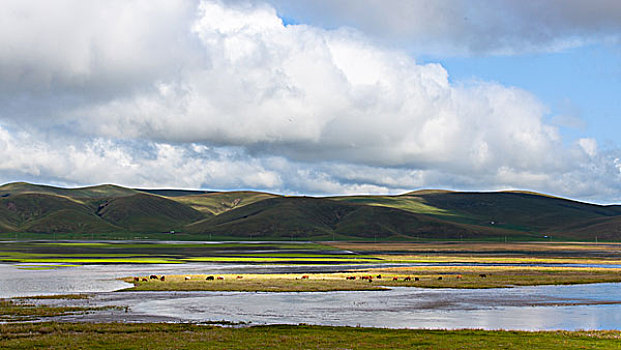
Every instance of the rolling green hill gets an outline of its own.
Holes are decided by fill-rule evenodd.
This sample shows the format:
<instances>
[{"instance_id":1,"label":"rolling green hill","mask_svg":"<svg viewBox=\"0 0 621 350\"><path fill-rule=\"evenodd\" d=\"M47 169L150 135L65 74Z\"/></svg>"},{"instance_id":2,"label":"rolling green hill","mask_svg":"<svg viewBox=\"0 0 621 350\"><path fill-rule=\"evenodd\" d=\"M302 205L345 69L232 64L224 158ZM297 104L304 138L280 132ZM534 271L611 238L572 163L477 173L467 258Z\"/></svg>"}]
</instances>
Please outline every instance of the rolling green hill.
<instances>
[{"instance_id":1,"label":"rolling green hill","mask_svg":"<svg viewBox=\"0 0 621 350\"><path fill-rule=\"evenodd\" d=\"M188 206L163 197L143 193L139 193L134 195L116 198L100 204L97 210L97 215L108 222L132 232L166 232L172 230L180 230L187 224L204 218L202 214Z\"/></svg>"},{"instance_id":2,"label":"rolling green hill","mask_svg":"<svg viewBox=\"0 0 621 350\"><path fill-rule=\"evenodd\" d=\"M276 237L283 234L289 237L302 237L306 238L331 234L340 218L354 210L356 206L338 203L330 200L322 199L295 197L283 197L262 200L236 209L228 211L209 219L188 226L189 232L198 233L205 233L253 238L264 236L269 237Z\"/></svg>"},{"instance_id":3,"label":"rolling green hill","mask_svg":"<svg viewBox=\"0 0 621 350\"><path fill-rule=\"evenodd\" d=\"M614 240L621 240L621 235L614 233L611 226L617 220L621 222L621 206L603 206L580 202L528 192L458 192L431 190L412 192L398 196L365 196L335 197L334 200L364 204L372 206L387 206L425 215L450 222L494 230L502 229L507 234L517 235L521 232L532 237L558 235L566 238L579 239L598 234ZM590 231L586 228L592 226L594 230Z\"/></svg>"},{"instance_id":4,"label":"rolling green hill","mask_svg":"<svg viewBox=\"0 0 621 350\"><path fill-rule=\"evenodd\" d=\"M21 182L16 182L0 186L0 197L6 197L13 195L32 193L53 195L71 198L75 200L82 199L103 198L127 196L132 195L139 191L114 185L101 185L70 189L56 187L44 185L38 185Z\"/></svg>"},{"instance_id":5,"label":"rolling green hill","mask_svg":"<svg viewBox=\"0 0 621 350\"><path fill-rule=\"evenodd\" d=\"M353 237L369 239L420 239L481 238L505 235L513 233L506 230L482 227L452 222L396 208L345 202L322 198L300 197L283 197L265 200L209 218L188 226L188 231L195 233L238 236L251 238L264 237L285 237L313 239L335 237Z\"/></svg>"},{"instance_id":6,"label":"rolling green hill","mask_svg":"<svg viewBox=\"0 0 621 350\"><path fill-rule=\"evenodd\" d=\"M56 211L63 210L69 210L77 212L88 212L89 208L85 205L64 197L52 195L35 193L24 193L1 198L0 201L0 218L11 225L16 227L20 227L33 221L38 220Z\"/></svg>"},{"instance_id":7,"label":"rolling green hill","mask_svg":"<svg viewBox=\"0 0 621 350\"><path fill-rule=\"evenodd\" d=\"M61 233L66 232L79 233L83 233L87 234L93 232L106 233L122 231L122 228L114 225L98 217L87 212L63 209L54 212L42 218L33 221L22 227L25 232L44 233Z\"/></svg>"},{"instance_id":8,"label":"rolling green hill","mask_svg":"<svg viewBox=\"0 0 621 350\"><path fill-rule=\"evenodd\" d=\"M198 194L183 196L176 196L172 199L176 201L187 205L201 212L205 215L210 216L217 215L230 210L242 207L246 205L261 201L265 199L279 197L272 194L248 191L233 191L231 192L217 192L205 194Z\"/></svg>"},{"instance_id":9,"label":"rolling green hill","mask_svg":"<svg viewBox=\"0 0 621 350\"><path fill-rule=\"evenodd\" d=\"M513 230L532 232L541 232L549 235L553 233L563 234L568 227L581 225L586 222L610 218L621 214L621 206L601 206L531 193L511 192L472 193L456 192L441 194L429 194L421 196L426 203L435 207L450 211L456 215L451 218L477 225L501 227Z\"/></svg>"},{"instance_id":10,"label":"rolling green hill","mask_svg":"<svg viewBox=\"0 0 621 350\"><path fill-rule=\"evenodd\" d=\"M319 198L307 197L289 197L250 191L217 192L178 190L140 190L107 185L70 189L24 183L14 183L0 186L0 233L61 233L82 234L105 233L134 234L161 234L173 230L184 235L186 239L204 239L212 236L245 239L333 239L392 240L443 239L526 240L531 239L580 240L621 241L621 206L602 206L528 192L458 192L438 190L422 190L395 196L348 196Z\"/></svg>"},{"instance_id":11,"label":"rolling green hill","mask_svg":"<svg viewBox=\"0 0 621 350\"><path fill-rule=\"evenodd\" d=\"M48 194L45 190L44 193L25 192L0 198L0 223L4 223L0 227L3 232L42 232L46 233L63 232L88 232L92 230L99 232L111 232L120 230L101 219L95 214L90 206L63 196Z\"/></svg>"}]
</instances>

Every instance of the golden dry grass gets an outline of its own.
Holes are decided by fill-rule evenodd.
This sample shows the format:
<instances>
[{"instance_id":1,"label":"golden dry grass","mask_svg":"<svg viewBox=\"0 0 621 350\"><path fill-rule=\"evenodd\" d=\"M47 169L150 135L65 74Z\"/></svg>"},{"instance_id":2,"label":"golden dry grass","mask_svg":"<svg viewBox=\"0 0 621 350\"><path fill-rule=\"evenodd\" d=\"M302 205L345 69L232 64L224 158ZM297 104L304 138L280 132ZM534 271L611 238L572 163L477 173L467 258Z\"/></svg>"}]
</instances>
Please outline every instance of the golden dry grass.
<instances>
[{"instance_id":1,"label":"golden dry grass","mask_svg":"<svg viewBox=\"0 0 621 350\"><path fill-rule=\"evenodd\" d=\"M365 281L347 281L352 283L343 283L346 274L246 274L240 275L223 274L219 275L166 275L164 281L150 279L146 276L140 276L141 282L135 282L133 277L123 278L126 282L133 283L134 287L127 290L154 290L158 291L171 290L236 291L294 292L373 290L383 289L382 285L369 283ZM215 280L206 280L206 276L213 276ZM147 278L146 282L142 282L142 278ZM238 280L237 276L244 277ZM222 281L216 278L223 277ZM308 275L308 279L302 278ZM189 276L189 280L184 279Z\"/></svg>"},{"instance_id":2,"label":"golden dry grass","mask_svg":"<svg viewBox=\"0 0 621 350\"><path fill-rule=\"evenodd\" d=\"M133 276L122 279L135 285L130 290L144 290L167 291L180 290L229 291L303 292L330 291L375 290L394 286L436 288L488 288L535 285L576 284L612 282L621 282L621 269L591 268L527 267L507 267L490 266L486 267L415 267L379 268L347 273L285 274L243 274L241 279L229 274L213 275L214 280L206 280L207 275L165 275L165 281L151 280L146 276L140 276L137 283ZM361 279L362 276L371 276L371 281ZM347 280L346 277L355 277L355 280ZM142 282L142 278L147 278L147 282ZM217 277L224 278L219 281ZM308 275L308 279L302 277Z\"/></svg>"},{"instance_id":3,"label":"golden dry grass","mask_svg":"<svg viewBox=\"0 0 621 350\"><path fill-rule=\"evenodd\" d=\"M519 256L475 256L459 254L444 255L440 254L394 254L390 255L384 254L372 255L386 262L397 263L463 263L476 264L480 263L491 264L587 264L610 265L621 265L621 259L605 258L596 258L584 257L580 258L576 257L571 258L555 257Z\"/></svg>"},{"instance_id":4,"label":"golden dry grass","mask_svg":"<svg viewBox=\"0 0 621 350\"><path fill-rule=\"evenodd\" d=\"M531 253L544 253L548 254L559 253L564 254L575 251L608 254L621 254L621 243L599 243L577 242L513 242L509 243L495 242L473 242L451 241L449 242L391 242L371 243L349 242L327 242L323 244L341 249L357 251L414 251L439 253L448 251L457 253L462 252L469 253L506 252L512 254L516 252Z\"/></svg>"}]
</instances>

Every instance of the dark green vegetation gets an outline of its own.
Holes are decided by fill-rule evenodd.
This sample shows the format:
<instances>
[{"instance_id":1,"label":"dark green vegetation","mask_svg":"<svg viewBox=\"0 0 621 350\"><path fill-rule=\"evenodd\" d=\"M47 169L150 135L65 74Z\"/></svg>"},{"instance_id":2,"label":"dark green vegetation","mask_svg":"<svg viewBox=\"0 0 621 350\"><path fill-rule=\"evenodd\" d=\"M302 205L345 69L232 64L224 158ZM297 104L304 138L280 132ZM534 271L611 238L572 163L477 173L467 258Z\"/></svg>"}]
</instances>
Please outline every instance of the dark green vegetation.
<instances>
[{"instance_id":1,"label":"dark green vegetation","mask_svg":"<svg viewBox=\"0 0 621 350\"><path fill-rule=\"evenodd\" d=\"M381 259L366 255L340 251L333 247L310 243L290 243L286 242L274 243L215 243L211 244L191 242L175 243L147 242L33 242L0 242L0 261L20 263L46 264L41 266L29 265L25 267L36 269L61 266L48 264L131 263L174 263L197 262L242 263L335 264L367 263L382 262Z\"/></svg>"},{"instance_id":2,"label":"dark green vegetation","mask_svg":"<svg viewBox=\"0 0 621 350\"><path fill-rule=\"evenodd\" d=\"M300 197L288 197L248 191L234 192L217 192L174 190L137 190L108 185L74 189L67 189L13 182L0 187L0 238L53 238L79 238L121 239L142 238L188 240L214 239L303 240L382 240L405 241L448 240L452 239L500 241L535 240L550 240L621 241L621 206L603 206L579 202L532 193L518 192L469 193L441 191L417 191L398 196L355 196L324 198Z\"/></svg>"},{"instance_id":3,"label":"dark green vegetation","mask_svg":"<svg viewBox=\"0 0 621 350\"><path fill-rule=\"evenodd\" d=\"M10 300L4 300L0 299L0 322L7 322L26 321L39 319L43 317L51 317L71 314L88 312L89 311L100 310L101 308L74 307L64 306L53 306L37 305L25 302Z\"/></svg>"},{"instance_id":4,"label":"dark green vegetation","mask_svg":"<svg viewBox=\"0 0 621 350\"><path fill-rule=\"evenodd\" d=\"M557 242L478 242L445 241L441 242L381 242L375 243L353 242L329 242L323 243L337 249L378 256L391 261L412 260L431 262L493 262L500 263L517 262L532 263L536 262L545 263L604 263L621 264L621 243Z\"/></svg>"},{"instance_id":5,"label":"dark green vegetation","mask_svg":"<svg viewBox=\"0 0 621 350\"><path fill-rule=\"evenodd\" d=\"M97 324L42 323L38 324L0 324L0 348L7 349L39 348L88 349L110 348L121 349L206 349L411 349L596 349L619 349L620 331L587 331L569 332L565 331L543 332L463 330L452 331L434 330L401 330L343 327L301 326L262 326L239 328L227 328L186 324L123 324L119 323Z\"/></svg>"}]
</instances>

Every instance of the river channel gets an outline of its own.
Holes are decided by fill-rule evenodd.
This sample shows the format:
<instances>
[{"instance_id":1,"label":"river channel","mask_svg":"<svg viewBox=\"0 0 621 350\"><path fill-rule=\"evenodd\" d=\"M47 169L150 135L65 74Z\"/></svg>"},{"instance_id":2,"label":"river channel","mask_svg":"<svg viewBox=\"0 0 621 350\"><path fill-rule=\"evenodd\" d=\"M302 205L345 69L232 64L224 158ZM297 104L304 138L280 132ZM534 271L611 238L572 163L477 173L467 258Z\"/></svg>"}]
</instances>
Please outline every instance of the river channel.
<instances>
[{"instance_id":1,"label":"river channel","mask_svg":"<svg viewBox=\"0 0 621 350\"><path fill-rule=\"evenodd\" d=\"M306 324L398 328L431 328L454 329L465 328L535 330L621 329L621 283L611 283L565 286L545 286L492 289L431 289L398 287L385 291L292 293L206 292L113 292L131 286L115 279L120 277L153 273L162 274L321 272L346 270L351 266L327 266L199 264L167 265L87 265L44 270L25 270L16 265L0 263L0 298L49 294L91 293L91 298L84 300L52 300L45 303L67 303L73 305L104 306L116 305L122 307L109 312L62 317L59 321L193 322L197 323L219 321L255 324Z\"/></svg>"}]
</instances>

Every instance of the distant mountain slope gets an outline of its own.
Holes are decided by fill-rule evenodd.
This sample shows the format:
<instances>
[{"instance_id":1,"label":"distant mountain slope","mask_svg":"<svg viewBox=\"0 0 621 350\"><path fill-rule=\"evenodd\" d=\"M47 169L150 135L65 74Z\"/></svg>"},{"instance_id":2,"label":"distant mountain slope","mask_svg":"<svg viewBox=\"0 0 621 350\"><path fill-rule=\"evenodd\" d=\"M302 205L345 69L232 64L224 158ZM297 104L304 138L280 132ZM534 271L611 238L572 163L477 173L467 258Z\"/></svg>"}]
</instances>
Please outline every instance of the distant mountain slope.
<instances>
[{"instance_id":1,"label":"distant mountain slope","mask_svg":"<svg viewBox=\"0 0 621 350\"><path fill-rule=\"evenodd\" d=\"M166 197L175 197L190 196L201 195L205 194L214 193L213 191L204 191L192 190L170 189L134 189L137 191L156 195Z\"/></svg>"},{"instance_id":2,"label":"distant mountain slope","mask_svg":"<svg viewBox=\"0 0 621 350\"><path fill-rule=\"evenodd\" d=\"M166 198L148 194L140 193L130 196L116 198L100 204L96 213L106 221L132 232L165 232L171 230L179 230L189 223L202 219L204 216L199 212L190 207Z\"/></svg>"},{"instance_id":3,"label":"distant mountain slope","mask_svg":"<svg viewBox=\"0 0 621 350\"><path fill-rule=\"evenodd\" d=\"M549 231L551 235L555 235L559 234L572 239L583 239L588 236L591 240L596 239L601 241L605 240L612 241L621 241L621 216L615 216L613 217L598 218L587 222L583 222L569 226L563 226L557 229L555 228Z\"/></svg>"},{"instance_id":4,"label":"distant mountain slope","mask_svg":"<svg viewBox=\"0 0 621 350\"><path fill-rule=\"evenodd\" d=\"M104 233L161 233L173 230L202 240L208 235L245 239L288 239L292 238L315 239L488 239L540 239L545 236L556 239L621 241L621 205L604 206L580 202L529 192L461 192L437 190L422 190L395 196L347 196L322 198L304 197L289 197L250 191L216 192L177 190L135 190L112 185L104 185L72 189L24 183L14 183L0 186L0 233L74 233L81 234Z\"/></svg>"},{"instance_id":5,"label":"distant mountain slope","mask_svg":"<svg viewBox=\"0 0 621 350\"><path fill-rule=\"evenodd\" d=\"M442 194L428 194L419 196L429 205L455 214L453 218L477 225L492 225L523 231L532 231L551 232L556 231L560 228L578 224L585 221L621 215L621 206L603 206L579 202L537 194L514 192L491 192L485 193L451 192Z\"/></svg>"},{"instance_id":6,"label":"distant mountain slope","mask_svg":"<svg viewBox=\"0 0 621 350\"><path fill-rule=\"evenodd\" d=\"M3 218L0 218L0 233L5 232L14 232L17 230L15 226L12 225L7 222L5 222Z\"/></svg>"},{"instance_id":7,"label":"distant mountain slope","mask_svg":"<svg viewBox=\"0 0 621 350\"><path fill-rule=\"evenodd\" d=\"M0 198L0 230L4 232L10 231L27 232L87 232L91 231L104 232L118 231L120 229L100 219L89 206L65 197L53 195L34 193L25 193Z\"/></svg>"},{"instance_id":8,"label":"distant mountain slope","mask_svg":"<svg viewBox=\"0 0 621 350\"><path fill-rule=\"evenodd\" d=\"M22 194L12 195L8 197L0 198L0 218L4 221L15 227L19 227L32 221L40 219L58 210L71 210L77 212L89 212L89 207L83 204L79 203L67 198L53 195L32 193L26 193Z\"/></svg>"},{"instance_id":9,"label":"distant mountain slope","mask_svg":"<svg viewBox=\"0 0 621 350\"><path fill-rule=\"evenodd\" d=\"M137 191L132 189L122 187L114 185L101 185L70 189L56 187L44 185L38 185L21 182L16 182L0 186L0 197L8 197L8 196L28 193L32 193L54 195L67 197L76 199L79 198L101 198L127 196L137 193Z\"/></svg>"},{"instance_id":10,"label":"distant mountain slope","mask_svg":"<svg viewBox=\"0 0 621 350\"><path fill-rule=\"evenodd\" d=\"M334 227L341 217L354 210L354 206L345 205L324 199L293 197L267 199L232 210L223 213L219 215L188 226L188 231L196 233L208 233L247 237L273 236L296 237L307 237L331 234Z\"/></svg>"},{"instance_id":11,"label":"distant mountain slope","mask_svg":"<svg viewBox=\"0 0 621 350\"><path fill-rule=\"evenodd\" d=\"M394 237L413 239L449 239L453 238L466 239L480 238L479 239L499 237L513 234L513 232L497 228L488 228L452 222L425 215L418 214L394 208L377 206L360 205L357 210L341 219L336 227L336 232L345 235L369 238Z\"/></svg>"},{"instance_id":12,"label":"distant mountain slope","mask_svg":"<svg viewBox=\"0 0 621 350\"><path fill-rule=\"evenodd\" d=\"M97 216L86 212L65 209L56 211L42 218L30 222L22 228L24 232L44 233L89 233L103 233L118 232L123 230L122 228L109 223Z\"/></svg>"},{"instance_id":13,"label":"distant mountain slope","mask_svg":"<svg viewBox=\"0 0 621 350\"><path fill-rule=\"evenodd\" d=\"M490 229L502 229L512 231L516 234L520 232L543 236L553 234L575 239L588 236L588 232L583 226L618 217L621 213L621 206L604 206L568 200L560 198L528 192L460 192L433 190L412 192L398 196L355 196L333 197L334 200L377 206L391 207L425 215L446 221ZM592 227L608 232L607 237L615 237L610 232L610 227L602 225ZM571 232L582 232L577 236ZM616 234L617 239L621 239L620 235Z\"/></svg>"},{"instance_id":14,"label":"distant mountain slope","mask_svg":"<svg viewBox=\"0 0 621 350\"><path fill-rule=\"evenodd\" d=\"M444 215L446 216L455 215L451 209L444 209L430 205L421 197L410 195L400 195L398 196L351 196L331 197L329 198L334 200L351 203L394 208L418 214L435 215Z\"/></svg>"},{"instance_id":15,"label":"distant mountain slope","mask_svg":"<svg viewBox=\"0 0 621 350\"><path fill-rule=\"evenodd\" d=\"M494 234L493 229L480 229L438 220L398 209L347 203L326 199L303 197L283 197L263 200L201 221L188 226L188 231L195 233L238 236L245 237L301 237L310 239L318 237L336 235L363 238L386 238L390 237L415 238L482 237L489 234Z\"/></svg>"},{"instance_id":16,"label":"distant mountain slope","mask_svg":"<svg viewBox=\"0 0 621 350\"><path fill-rule=\"evenodd\" d=\"M279 197L276 195L265 193L249 191L233 191L231 192L218 192L196 195L181 196L172 198L171 199L190 206L208 216L217 215L230 210L242 207L246 205L267 199Z\"/></svg>"}]
</instances>

